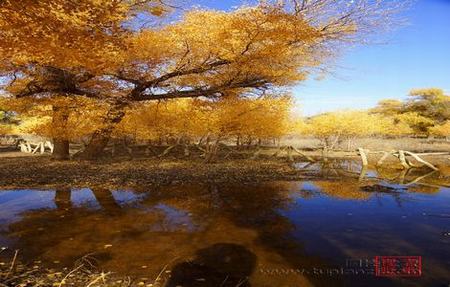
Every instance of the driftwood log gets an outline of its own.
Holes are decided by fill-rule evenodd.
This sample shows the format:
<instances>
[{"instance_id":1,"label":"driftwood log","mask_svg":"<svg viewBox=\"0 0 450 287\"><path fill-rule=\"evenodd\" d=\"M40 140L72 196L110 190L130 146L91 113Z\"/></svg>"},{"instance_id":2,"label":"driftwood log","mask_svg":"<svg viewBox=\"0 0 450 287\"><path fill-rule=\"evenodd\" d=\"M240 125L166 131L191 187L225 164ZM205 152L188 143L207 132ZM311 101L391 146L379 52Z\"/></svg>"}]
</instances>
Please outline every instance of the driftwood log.
<instances>
[{"instance_id":1,"label":"driftwood log","mask_svg":"<svg viewBox=\"0 0 450 287\"><path fill-rule=\"evenodd\" d=\"M47 147L50 151L50 153L53 153L54 149L54 145L53 143L49 141L35 142L26 141L22 141L17 145L20 147L20 151L24 153L30 153L34 154L38 152L39 151L42 155L45 151Z\"/></svg>"},{"instance_id":2,"label":"driftwood log","mask_svg":"<svg viewBox=\"0 0 450 287\"><path fill-rule=\"evenodd\" d=\"M415 153L408 151L402 150L394 151L396 150L388 151L371 151L367 149L362 148L358 148L358 152L361 158L362 164L363 166L367 166L369 163L368 159L370 154L382 154L382 157L378 161L376 165L381 166L386 159L390 156L396 157L400 162L405 169L409 169L417 166L412 163L408 157L411 157L418 162L426 166L435 171L439 170L438 168L429 162L423 159L422 156L430 156L449 155L450 153L442 153L444 152L436 153Z\"/></svg>"}]
</instances>

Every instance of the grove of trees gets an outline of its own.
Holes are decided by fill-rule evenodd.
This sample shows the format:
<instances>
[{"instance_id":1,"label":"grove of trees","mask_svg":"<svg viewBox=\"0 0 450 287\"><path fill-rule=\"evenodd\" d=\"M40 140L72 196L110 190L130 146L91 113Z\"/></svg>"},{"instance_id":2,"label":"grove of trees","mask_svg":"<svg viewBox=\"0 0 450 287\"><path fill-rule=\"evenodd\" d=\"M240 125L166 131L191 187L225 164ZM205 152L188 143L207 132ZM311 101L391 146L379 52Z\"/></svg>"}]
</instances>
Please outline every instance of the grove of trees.
<instances>
[{"instance_id":1,"label":"grove of trees","mask_svg":"<svg viewBox=\"0 0 450 287\"><path fill-rule=\"evenodd\" d=\"M153 141L168 137L183 141L204 139L217 142L234 136L237 143L280 137L289 131L289 87L305 80L312 73L325 72L334 58L344 49L359 43L366 43L377 31L396 25L394 19L399 7L397 1L345 0L312 0L260 1L252 5L244 5L229 12L186 7L179 9L184 3L167 3L157 0L62 0L22 1L6 0L0 2L0 59L1 107L17 116L22 121L18 131L51 137L55 145L54 157L60 159L69 159L69 143L74 140L87 139L86 147L77 156L81 158L89 159L98 158L112 137L131 137L141 140ZM441 116L442 111L437 110L425 116ZM423 101L431 98L422 95Z\"/></svg>"},{"instance_id":2,"label":"grove of trees","mask_svg":"<svg viewBox=\"0 0 450 287\"><path fill-rule=\"evenodd\" d=\"M376 107L368 110L349 110L325 113L306 119L302 119L297 125L297 129L303 135L310 135L320 140L325 148L331 149L346 141L348 149L353 148L352 143L356 138L371 137L428 137L433 136L450 138L450 96L445 94L442 89L434 88L424 89L412 90L409 94L408 98L404 101L388 99L380 101Z\"/></svg>"}]
</instances>

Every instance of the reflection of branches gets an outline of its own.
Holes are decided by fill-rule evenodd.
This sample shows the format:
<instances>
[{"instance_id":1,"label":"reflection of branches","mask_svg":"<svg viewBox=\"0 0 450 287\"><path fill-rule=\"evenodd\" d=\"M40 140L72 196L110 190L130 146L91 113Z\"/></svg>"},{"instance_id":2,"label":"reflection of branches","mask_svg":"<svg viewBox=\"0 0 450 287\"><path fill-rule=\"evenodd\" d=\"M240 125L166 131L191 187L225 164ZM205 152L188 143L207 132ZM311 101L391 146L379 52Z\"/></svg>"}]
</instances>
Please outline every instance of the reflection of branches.
<instances>
[{"instance_id":1,"label":"reflection of branches","mask_svg":"<svg viewBox=\"0 0 450 287\"><path fill-rule=\"evenodd\" d=\"M406 186L416 184L420 182L422 180L436 173L436 171L434 170L424 175L420 176L419 176L413 180L405 184Z\"/></svg>"},{"instance_id":2,"label":"reflection of branches","mask_svg":"<svg viewBox=\"0 0 450 287\"><path fill-rule=\"evenodd\" d=\"M352 161L335 160L337 161L332 161L322 162L318 171L321 177L330 179L335 177L332 175L338 175L340 179L350 178L357 179L360 183L364 181L373 181L377 182L381 181L385 181L407 187L416 185L438 189L442 187L448 187L445 185L439 185L422 182L438 172L434 170L425 174L421 173L418 175L410 175L415 171L421 171L420 169L412 168L404 169L399 171L397 170L393 173L386 173L387 170L377 167L376 170L377 175L367 175L370 170L363 165L358 173L352 170ZM382 191L378 190L377 193ZM387 193L392 193L391 191Z\"/></svg>"},{"instance_id":3,"label":"reflection of branches","mask_svg":"<svg viewBox=\"0 0 450 287\"><path fill-rule=\"evenodd\" d=\"M407 182L405 182L406 177L415 169L411 168L409 169L401 170L398 174L393 177L389 177L386 175L382 174L383 170L381 169L377 169L378 174L382 176L380 177L375 177L378 179L382 180L386 180L400 184L406 186L415 185L413 184L420 185L438 188L445 187L449 187L445 185L438 185L420 182L427 178L437 173L437 171L433 170L431 172L421 175L417 176L411 180Z\"/></svg>"}]
</instances>

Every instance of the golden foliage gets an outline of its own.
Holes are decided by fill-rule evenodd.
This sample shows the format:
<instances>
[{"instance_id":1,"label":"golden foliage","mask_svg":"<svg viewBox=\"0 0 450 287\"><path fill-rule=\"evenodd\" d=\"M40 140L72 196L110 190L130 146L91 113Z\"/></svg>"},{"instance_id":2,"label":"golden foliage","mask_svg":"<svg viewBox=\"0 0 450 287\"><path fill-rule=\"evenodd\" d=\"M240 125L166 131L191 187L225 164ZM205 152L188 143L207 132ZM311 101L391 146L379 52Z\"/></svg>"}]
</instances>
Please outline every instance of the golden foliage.
<instances>
[{"instance_id":1,"label":"golden foliage","mask_svg":"<svg viewBox=\"0 0 450 287\"><path fill-rule=\"evenodd\" d=\"M50 138L55 138L75 140L92 133L103 124L102 117L107 112L107 107L91 99L85 98L76 98L56 97L51 99L45 98L38 100L28 98L18 99L2 99L0 103L9 110L18 113L18 125L13 126L10 130L10 134L32 134ZM55 120L61 117L62 112L67 120ZM57 110L58 106L61 109Z\"/></svg>"},{"instance_id":2,"label":"golden foliage","mask_svg":"<svg viewBox=\"0 0 450 287\"><path fill-rule=\"evenodd\" d=\"M304 134L308 134L322 140L327 146L330 145L333 140L337 142L344 138L352 138L377 135L382 134L384 125L379 116L363 111L344 110L346 111L330 112L313 117L300 126L300 133Z\"/></svg>"},{"instance_id":3,"label":"golden foliage","mask_svg":"<svg viewBox=\"0 0 450 287\"><path fill-rule=\"evenodd\" d=\"M82 137L104 128L99 134L110 135L114 127L116 136L130 134L142 139L154 139L162 136L197 137L212 134L217 137L239 136L263 139L283 136L290 128L289 117L291 103L288 97L265 96L255 100L255 96L268 95L267 91L290 86L304 80L311 72L324 69L332 58L351 42L366 38L381 22L392 11L388 1L342 1L322 0L306 1L301 8L293 1L286 5L278 1L265 1L253 6L242 6L229 12L195 9L188 11L177 21L137 30L137 16L143 14L160 16L166 12L167 6L160 0L129 0L123 1L89 0L72 1L66 0L18 1L6 0L0 2L0 75L7 75L5 91L17 97L18 101L10 101L11 109L20 113L23 121L20 132L29 132L51 137L72 139ZM335 120L341 124L337 130L338 135L354 136L374 131L366 126L372 119L367 114L364 128L348 118L361 114L337 115ZM313 119L318 136L330 133L329 127L319 119ZM149 102L182 98L202 98L197 100Z\"/></svg>"},{"instance_id":4,"label":"golden foliage","mask_svg":"<svg viewBox=\"0 0 450 287\"><path fill-rule=\"evenodd\" d=\"M407 134L423 135L427 135L432 131L434 126L440 126L450 119L450 96L446 95L442 89L436 88L429 88L427 89L418 89L412 90L409 94L409 98L403 102L398 100L384 100L379 102L377 107L373 108L371 112L376 114L380 114L394 119L395 123L398 127L405 127L401 129L406 131L408 126L411 131Z\"/></svg>"},{"instance_id":5,"label":"golden foliage","mask_svg":"<svg viewBox=\"0 0 450 287\"><path fill-rule=\"evenodd\" d=\"M159 15L161 10L151 10L160 6L160 1L134 1L84 0L79 1L57 0L23 0L19 1L11 0L6 0L0 2L0 36L2 40L0 46L0 57L15 66L25 65L32 63L57 67L65 67L69 69L80 67L96 70L114 63L123 41L129 35L122 27L123 23L138 13L155 11Z\"/></svg>"},{"instance_id":6,"label":"golden foliage","mask_svg":"<svg viewBox=\"0 0 450 287\"><path fill-rule=\"evenodd\" d=\"M410 128L414 130L416 134L425 133L427 132L428 128L432 127L435 123L432 119L421 115L417 112L406 112L408 113L403 113L395 116L395 119L402 123L403 123L407 124Z\"/></svg>"},{"instance_id":7,"label":"golden foliage","mask_svg":"<svg viewBox=\"0 0 450 287\"><path fill-rule=\"evenodd\" d=\"M184 99L179 99L156 103L154 102L148 103L139 106L134 109L128 110L127 114L115 132L115 136L132 135L135 139L152 140L156 140L165 137L193 137L202 136L206 134L210 127L211 122L216 122L210 118L212 116L209 110L204 108L202 104L198 100Z\"/></svg>"},{"instance_id":8,"label":"golden foliage","mask_svg":"<svg viewBox=\"0 0 450 287\"><path fill-rule=\"evenodd\" d=\"M233 97L228 97L218 101L213 101L186 99L171 100L157 103L148 103L129 110L127 114L115 132L116 136L132 135L137 139L155 140L166 137L192 139L207 136L225 139L238 136L245 137L263 139L280 137L286 133L289 126L289 117L291 102L289 97L271 97L255 99L249 99Z\"/></svg>"},{"instance_id":9,"label":"golden foliage","mask_svg":"<svg viewBox=\"0 0 450 287\"><path fill-rule=\"evenodd\" d=\"M450 121L446 121L446 122L440 125L437 125L431 128L430 129L431 134L438 136L449 137L450 135Z\"/></svg>"},{"instance_id":10,"label":"golden foliage","mask_svg":"<svg viewBox=\"0 0 450 287\"><path fill-rule=\"evenodd\" d=\"M402 111L404 105L402 101L393 99L386 99L378 102L378 104L375 108L371 109L371 112L381 114L388 116L394 116L398 114Z\"/></svg>"},{"instance_id":11,"label":"golden foliage","mask_svg":"<svg viewBox=\"0 0 450 287\"><path fill-rule=\"evenodd\" d=\"M4 135L11 134L12 132L12 127L9 125L0 123L0 135Z\"/></svg>"}]
</instances>

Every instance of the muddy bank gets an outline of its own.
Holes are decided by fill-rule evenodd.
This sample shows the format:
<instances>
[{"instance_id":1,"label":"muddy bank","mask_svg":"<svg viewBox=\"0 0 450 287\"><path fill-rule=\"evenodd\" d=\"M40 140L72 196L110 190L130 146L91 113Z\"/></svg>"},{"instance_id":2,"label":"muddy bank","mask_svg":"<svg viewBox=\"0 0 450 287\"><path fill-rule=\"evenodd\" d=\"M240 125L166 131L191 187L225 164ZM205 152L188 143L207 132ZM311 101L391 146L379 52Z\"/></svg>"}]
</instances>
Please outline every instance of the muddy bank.
<instances>
[{"instance_id":1,"label":"muddy bank","mask_svg":"<svg viewBox=\"0 0 450 287\"><path fill-rule=\"evenodd\" d=\"M216 163L206 164L201 160L174 160L136 159L132 160L122 159L93 162L85 161L55 161L46 156L36 157L12 157L0 159L0 188L21 188L61 186L82 187L96 185L114 186L157 185L196 182L212 183L235 182L254 182L274 180L297 180L306 178L305 173L295 169L288 163L282 160L227 160Z\"/></svg>"}]
</instances>

